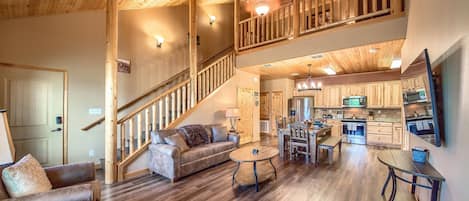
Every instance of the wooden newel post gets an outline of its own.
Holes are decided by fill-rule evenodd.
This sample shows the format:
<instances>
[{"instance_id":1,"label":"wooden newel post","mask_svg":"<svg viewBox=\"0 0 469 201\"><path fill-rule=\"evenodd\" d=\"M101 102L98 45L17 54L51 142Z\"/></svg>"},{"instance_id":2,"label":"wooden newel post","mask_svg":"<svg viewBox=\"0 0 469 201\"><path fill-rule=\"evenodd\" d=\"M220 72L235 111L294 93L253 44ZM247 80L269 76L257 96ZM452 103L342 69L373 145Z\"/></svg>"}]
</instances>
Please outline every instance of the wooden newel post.
<instances>
[{"instance_id":1,"label":"wooden newel post","mask_svg":"<svg viewBox=\"0 0 469 201\"><path fill-rule=\"evenodd\" d=\"M194 107L198 100L197 97L198 86L197 83L197 76L198 72L197 65L197 13L197 7L196 0L189 0L189 56L190 78L190 100L191 108Z\"/></svg>"},{"instance_id":2,"label":"wooden newel post","mask_svg":"<svg viewBox=\"0 0 469 201\"><path fill-rule=\"evenodd\" d=\"M105 72L105 184L111 184L115 181L116 163L116 148L117 118L117 61L117 33L118 13L117 0L107 0L106 5L106 49Z\"/></svg>"},{"instance_id":3,"label":"wooden newel post","mask_svg":"<svg viewBox=\"0 0 469 201\"><path fill-rule=\"evenodd\" d=\"M300 33L300 13L299 0L293 0L293 37L295 38L299 37Z\"/></svg>"},{"instance_id":4,"label":"wooden newel post","mask_svg":"<svg viewBox=\"0 0 469 201\"><path fill-rule=\"evenodd\" d=\"M234 0L234 45L235 53L238 53L239 49L239 42L240 44L239 37L239 27L240 15L239 0Z\"/></svg>"}]
</instances>

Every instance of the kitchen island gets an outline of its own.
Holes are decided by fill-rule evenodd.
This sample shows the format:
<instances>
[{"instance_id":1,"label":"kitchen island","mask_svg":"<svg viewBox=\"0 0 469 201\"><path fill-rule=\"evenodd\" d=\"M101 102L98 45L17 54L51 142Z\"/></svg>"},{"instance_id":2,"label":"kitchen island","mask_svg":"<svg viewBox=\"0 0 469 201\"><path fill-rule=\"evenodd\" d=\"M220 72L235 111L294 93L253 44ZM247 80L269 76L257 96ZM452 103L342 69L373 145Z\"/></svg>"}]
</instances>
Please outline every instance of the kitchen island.
<instances>
[{"instance_id":1,"label":"kitchen island","mask_svg":"<svg viewBox=\"0 0 469 201\"><path fill-rule=\"evenodd\" d=\"M313 127L310 131L310 148L312 157L310 157L314 160L312 160L313 164L317 164L317 158L318 146L317 146L321 140L322 139L332 135L331 134L332 126L330 125L324 125L321 127ZM291 132L289 128L283 128L278 130L278 145L280 152L279 154L281 158L284 158L285 154L285 145L288 144L288 140L284 139L289 136Z\"/></svg>"}]
</instances>

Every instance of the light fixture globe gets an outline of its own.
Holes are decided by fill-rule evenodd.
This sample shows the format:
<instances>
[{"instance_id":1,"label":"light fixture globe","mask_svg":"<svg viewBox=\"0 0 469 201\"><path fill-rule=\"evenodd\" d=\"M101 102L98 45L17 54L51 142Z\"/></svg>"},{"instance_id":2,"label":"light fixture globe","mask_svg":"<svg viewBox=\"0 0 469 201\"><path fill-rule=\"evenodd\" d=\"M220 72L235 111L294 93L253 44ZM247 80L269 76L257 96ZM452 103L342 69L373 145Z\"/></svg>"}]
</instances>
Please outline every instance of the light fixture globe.
<instances>
[{"instance_id":1,"label":"light fixture globe","mask_svg":"<svg viewBox=\"0 0 469 201\"><path fill-rule=\"evenodd\" d=\"M260 16L262 16L268 13L270 9L268 4L264 1L260 1L256 3L255 9L256 13Z\"/></svg>"}]
</instances>

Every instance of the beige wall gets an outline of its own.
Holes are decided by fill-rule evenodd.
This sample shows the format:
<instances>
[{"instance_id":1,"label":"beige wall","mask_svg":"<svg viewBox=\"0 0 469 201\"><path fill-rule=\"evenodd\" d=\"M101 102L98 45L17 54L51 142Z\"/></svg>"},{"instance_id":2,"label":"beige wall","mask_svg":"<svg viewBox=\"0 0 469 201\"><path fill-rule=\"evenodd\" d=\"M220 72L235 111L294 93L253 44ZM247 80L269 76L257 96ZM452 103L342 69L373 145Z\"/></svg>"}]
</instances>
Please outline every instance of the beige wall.
<instances>
[{"instance_id":1,"label":"beige wall","mask_svg":"<svg viewBox=\"0 0 469 201\"><path fill-rule=\"evenodd\" d=\"M266 80L262 80L260 86L260 90L261 92L265 92L282 91L283 93L284 100L283 101L283 116L286 117L288 116L288 99L293 97L294 83L296 81L286 78L282 79Z\"/></svg>"},{"instance_id":2,"label":"beige wall","mask_svg":"<svg viewBox=\"0 0 469 201\"><path fill-rule=\"evenodd\" d=\"M79 129L100 117L87 114L89 108L104 108L104 70L105 48L105 11L88 11L68 14L7 20L0 20L0 62L7 62L64 69L69 72L69 156L70 162L75 162L91 160L96 161L104 156L104 126L100 125L86 132ZM119 74L118 80L119 90L119 105L135 97L145 90L187 67L187 36L188 24L187 6L179 6L164 8L156 8L141 10L121 11L119 23L119 58L132 60L132 74ZM219 18L213 27L207 26L208 18L199 17L201 42L199 48L200 60L231 45L232 41L232 26L233 22L227 19L233 12L232 5L227 4L199 7L200 16L211 12ZM157 48L153 35L161 35L167 40L161 49ZM89 150L94 150L95 157L88 157ZM218 17L223 14L228 14L223 17Z\"/></svg>"},{"instance_id":3,"label":"beige wall","mask_svg":"<svg viewBox=\"0 0 469 201\"><path fill-rule=\"evenodd\" d=\"M467 119L469 119L469 41L467 38L461 41L461 37L469 35L469 13L467 10L469 7L469 1L465 0L452 0L448 1L432 0L414 0L410 2L409 20L407 31L407 39L402 50L404 69L424 48L428 48L431 61L433 62L442 56L449 58L446 63L447 67L444 71L444 90L443 94L444 98L444 109L446 141L442 147L435 147L414 136L409 137L411 146L421 146L430 150L430 162L446 179L442 186L441 201L459 201L469 199L469 193L467 186L469 179L467 172L469 168L469 163L466 157L469 152L469 136L467 133L469 126ZM422 200L428 200L428 191L421 190L419 194ZM446 52L451 48L455 50L454 54Z\"/></svg>"}]
</instances>

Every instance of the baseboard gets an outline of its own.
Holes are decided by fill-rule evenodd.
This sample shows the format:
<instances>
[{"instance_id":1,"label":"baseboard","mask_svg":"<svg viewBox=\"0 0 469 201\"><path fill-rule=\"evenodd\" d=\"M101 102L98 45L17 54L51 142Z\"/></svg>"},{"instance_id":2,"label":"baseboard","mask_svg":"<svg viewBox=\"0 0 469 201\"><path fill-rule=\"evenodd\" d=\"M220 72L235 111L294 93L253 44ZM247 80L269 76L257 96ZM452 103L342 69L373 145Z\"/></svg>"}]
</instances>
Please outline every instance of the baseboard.
<instances>
[{"instance_id":1,"label":"baseboard","mask_svg":"<svg viewBox=\"0 0 469 201\"><path fill-rule=\"evenodd\" d=\"M151 173L150 172L148 168L144 168L146 169L137 170L132 172L125 173L124 176L124 180L137 177L147 174Z\"/></svg>"}]
</instances>

